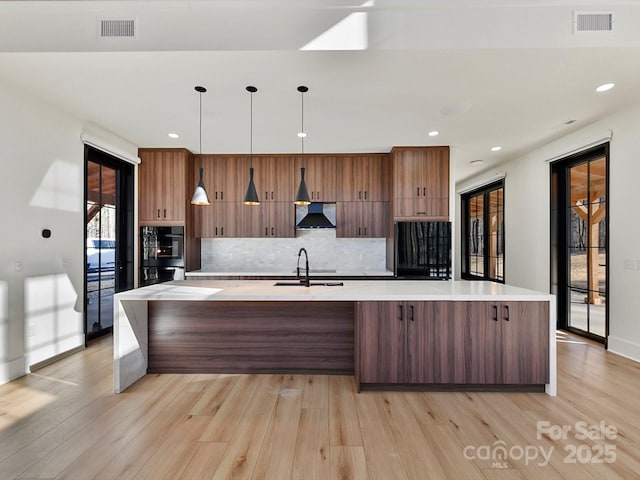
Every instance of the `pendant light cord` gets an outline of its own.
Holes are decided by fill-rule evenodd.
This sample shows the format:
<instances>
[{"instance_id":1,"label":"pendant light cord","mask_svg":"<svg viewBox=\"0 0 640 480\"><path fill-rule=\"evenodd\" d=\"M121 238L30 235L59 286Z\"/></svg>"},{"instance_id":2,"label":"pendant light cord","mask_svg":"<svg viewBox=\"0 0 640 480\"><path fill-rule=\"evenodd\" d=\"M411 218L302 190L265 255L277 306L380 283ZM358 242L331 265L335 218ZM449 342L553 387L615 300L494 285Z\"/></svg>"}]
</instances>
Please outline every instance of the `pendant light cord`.
<instances>
[{"instance_id":1,"label":"pendant light cord","mask_svg":"<svg viewBox=\"0 0 640 480\"><path fill-rule=\"evenodd\" d=\"M301 145L301 151L303 162L304 165L304 140L306 133L305 135L304 126L304 92L301 92Z\"/></svg>"},{"instance_id":2,"label":"pendant light cord","mask_svg":"<svg viewBox=\"0 0 640 480\"><path fill-rule=\"evenodd\" d=\"M202 168L202 92L199 92L199 108L200 112L199 119L199 153L201 158L200 159L200 165Z\"/></svg>"},{"instance_id":3,"label":"pendant light cord","mask_svg":"<svg viewBox=\"0 0 640 480\"><path fill-rule=\"evenodd\" d=\"M250 91L250 168L254 167L253 166L252 164L253 156L253 93L254 92Z\"/></svg>"}]
</instances>

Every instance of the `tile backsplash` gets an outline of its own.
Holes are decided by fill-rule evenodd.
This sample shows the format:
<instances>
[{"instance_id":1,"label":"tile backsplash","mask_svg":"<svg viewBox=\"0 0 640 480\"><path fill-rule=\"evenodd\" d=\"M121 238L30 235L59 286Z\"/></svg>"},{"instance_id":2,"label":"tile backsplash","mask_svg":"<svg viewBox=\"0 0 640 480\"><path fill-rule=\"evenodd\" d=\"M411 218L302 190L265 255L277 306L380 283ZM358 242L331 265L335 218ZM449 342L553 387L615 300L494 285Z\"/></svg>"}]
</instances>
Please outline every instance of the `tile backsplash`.
<instances>
[{"instance_id":1,"label":"tile backsplash","mask_svg":"<svg viewBox=\"0 0 640 480\"><path fill-rule=\"evenodd\" d=\"M336 231L332 229L320 229L316 230L297 230L295 238L203 238L201 243L202 271L231 272L286 272L294 270L298 259L297 255L300 248L304 247L308 253L311 270L331 270L361 272L384 271L386 267L386 240L382 238L336 238Z\"/></svg>"}]
</instances>

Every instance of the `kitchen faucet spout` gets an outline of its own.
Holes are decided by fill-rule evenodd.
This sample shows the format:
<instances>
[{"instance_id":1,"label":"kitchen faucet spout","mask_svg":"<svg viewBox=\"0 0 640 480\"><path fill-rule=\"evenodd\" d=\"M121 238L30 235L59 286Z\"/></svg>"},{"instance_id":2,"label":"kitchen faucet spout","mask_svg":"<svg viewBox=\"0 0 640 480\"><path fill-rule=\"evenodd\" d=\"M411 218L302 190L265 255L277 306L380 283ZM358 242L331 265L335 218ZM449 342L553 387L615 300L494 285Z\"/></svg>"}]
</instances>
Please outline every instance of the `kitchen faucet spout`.
<instances>
[{"instance_id":1,"label":"kitchen faucet spout","mask_svg":"<svg viewBox=\"0 0 640 480\"><path fill-rule=\"evenodd\" d=\"M298 255L297 270L297 274L298 280L299 278L302 283L302 279L300 277L300 258L302 253L304 252L305 258L305 276L304 285L307 287L311 286L310 285L309 272L309 263L308 256L307 252L305 248L300 248Z\"/></svg>"}]
</instances>

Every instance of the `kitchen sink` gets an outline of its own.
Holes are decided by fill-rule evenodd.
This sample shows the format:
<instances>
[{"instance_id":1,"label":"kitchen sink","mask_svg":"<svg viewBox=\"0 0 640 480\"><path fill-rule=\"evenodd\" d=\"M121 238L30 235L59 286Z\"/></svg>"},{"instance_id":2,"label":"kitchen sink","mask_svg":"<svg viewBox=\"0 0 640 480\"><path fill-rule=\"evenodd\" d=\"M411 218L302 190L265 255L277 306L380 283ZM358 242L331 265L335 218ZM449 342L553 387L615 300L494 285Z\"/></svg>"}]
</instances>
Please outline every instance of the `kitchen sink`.
<instances>
[{"instance_id":1,"label":"kitchen sink","mask_svg":"<svg viewBox=\"0 0 640 480\"><path fill-rule=\"evenodd\" d=\"M299 286L303 287L305 286L304 282L281 281L274 283L274 286ZM309 286L342 286L345 284L342 282L310 282Z\"/></svg>"}]
</instances>

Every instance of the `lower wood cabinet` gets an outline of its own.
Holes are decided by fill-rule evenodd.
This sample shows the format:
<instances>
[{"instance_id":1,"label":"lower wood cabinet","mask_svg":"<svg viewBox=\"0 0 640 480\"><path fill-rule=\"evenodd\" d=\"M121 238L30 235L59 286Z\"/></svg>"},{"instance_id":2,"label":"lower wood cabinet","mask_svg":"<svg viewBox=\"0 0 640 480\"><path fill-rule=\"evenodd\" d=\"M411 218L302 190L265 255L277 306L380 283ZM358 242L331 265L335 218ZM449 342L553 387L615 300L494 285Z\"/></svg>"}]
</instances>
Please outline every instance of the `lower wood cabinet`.
<instances>
[{"instance_id":1,"label":"lower wood cabinet","mask_svg":"<svg viewBox=\"0 0 640 480\"><path fill-rule=\"evenodd\" d=\"M509 301L511 302L454 302L454 316L458 321L463 320L468 326L468 370L466 374L467 384L516 384L533 385L549 383L549 308L547 302Z\"/></svg>"},{"instance_id":2,"label":"lower wood cabinet","mask_svg":"<svg viewBox=\"0 0 640 480\"><path fill-rule=\"evenodd\" d=\"M549 383L549 302L528 302L524 301L504 302L471 301L397 302L359 302L357 310L355 339L356 343L355 373L357 385L372 384L385 385L410 384L453 386L540 386Z\"/></svg>"}]
</instances>

